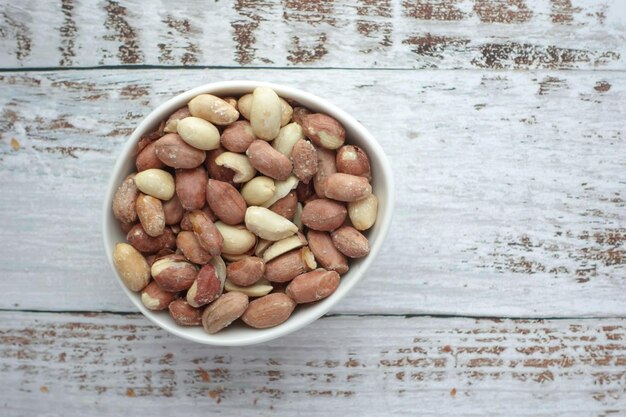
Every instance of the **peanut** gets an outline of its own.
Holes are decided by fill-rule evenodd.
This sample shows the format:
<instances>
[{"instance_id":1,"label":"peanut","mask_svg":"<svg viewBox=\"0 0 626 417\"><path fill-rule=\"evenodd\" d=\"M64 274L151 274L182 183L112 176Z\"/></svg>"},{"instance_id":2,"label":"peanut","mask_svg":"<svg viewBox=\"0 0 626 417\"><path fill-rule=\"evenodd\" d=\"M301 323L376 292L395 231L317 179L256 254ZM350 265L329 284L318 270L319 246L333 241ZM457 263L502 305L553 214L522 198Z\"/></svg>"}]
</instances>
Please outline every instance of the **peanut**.
<instances>
[{"instance_id":1,"label":"peanut","mask_svg":"<svg viewBox=\"0 0 626 417\"><path fill-rule=\"evenodd\" d=\"M207 157L205 163L207 170L209 174L210 178L230 183L234 183L233 179L236 173L231 169L225 166L221 166L217 164L216 159L222 154L227 151L220 147L214 150L207 152Z\"/></svg>"},{"instance_id":2,"label":"peanut","mask_svg":"<svg viewBox=\"0 0 626 417\"><path fill-rule=\"evenodd\" d=\"M278 134L281 126L282 108L278 95L271 89L267 87L258 87L254 90L250 112L250 121L254 133L258 138L269 141L274 139Z\"/></svg>"},{"instance_id":3,"label":"peanut","mask_svg":"<svg viewBox=\"0 0 626 417\"><path fill-rule=\"evenodd\" d=\"M290 251L307 245L307 241L303 234L299 233L276 242L275 242L264 251L263 255L263 261L266 263L279 256Z\"/></svg>"},{"instance_id":4,"label":"peanut","mask_svg":"<svg viewBox=\"0 0 626 417\"><path fill-rule=\"evenodd\" d=\"M335 152L324 148L317 148L318 168L313 180L316 195L321 198L325 197L326 182L329 176L337 172L336 165L336 159Z\"/></svg>"},{"instance_id":5,"label":"peanut","mask_svg":"<svg viewBox=\"0 0 626 417\"><path fill-rule=\"evenodd\" d=\"M183 326L197 326L202 324L202 319L201 314L199 309L193 307L184 299L178 299L171 302L168 307L170 315L176 324Z\"/></svg>"},{"instance_id":6,"label":"peanut","mask_svg":"<svg viewBox=\"0 0 626 417\"><path fill-rule=\"evenodd\" d=\"M143 255L132 246L125 243L117 243L113 252L113 262L116 269L125 285L132 291L139 291L148 285L150 278L150 268Z\"/></svg>"},{"instance_id":7,"label":"peanut","mask_svg":"<svg viewBox=\"0 0 626 417\"><path fill-rule=\"evenodd\" d=\"M204 206L206 198L206 187L208 179L206 171L204 167L200 166L193 169L176 169L175 183L176 193L184 209L189 211L201 209Z\"/></svg>"},{"instance_id":8,"label":"peanut","mask_svg":"<svg viewBox=\"0 0 626 417\"><path fill-rule=\"evenodd\" d=\"M211 260L212 256L200 246L200 244L194 233L190 231L180 231L176 237L176 245L182 252L185 257L193 263L203 265L207 263Z\"/></svg>"},{"instance_id":9,"label":"peanut","mask_svg":"<svg viewBox=\"0 0 626 417\"><path fill-rule=\"evenodd\" d=\"M274 212L282 216L291 221L293 220L297 206L297 200L296 193L292 191L284 197L280 199L270 206L269 209Z\"/></svg>"},{"instance_id":10,"label":"peanut","mask_svg":"<svg viewBox=\"0 0 626 417\"><path fill-rule=\"evenodd\" d=\"M351 202L359 200L368 197L372 192L372 188L367 179L368 178L340 173L336 173L329 176L326 180L324 191L324 196L338 201Z\"/></svg>"},{"instance_id":11,"label":"peanut","mask_svg":"<svg viewBox=\"0 0 626 417\"><path fill-rule=\"evenodd\" d=\"M170 249L175 247L175 237L170 227L165 227L163 234L157 237L152 237L148 235L141 224L137 224L129 230L126 236L127 241L140 252L147 253L154 253L166 248Z\"/></svg>"},{"instance_id":12,"label":"peanut","mask_svg":"<svg viewBox=\"0 0 626 417\"><path fill-rule=\"evenodd\" d=\"M245 216L245 222L246 226L251 232L264 239L276 241L292 235L297 232L298 228L293 223L281 216L265 208L256 206L252 206L247 208Z\"/></svg>"},{"instance_id":13,"label":"peanut","mask_svg":"<svg viewBox=\"0 0 626 417\"><path fill-rule=\"evenodd\" d=\"M249 122L245 120L237 121L227 127L223 132L220 139L223 146L229 151L241 153L245 152L249 146L256 138L252 130L252 128Z\"/></svg>"},{"instance_id":14,"label":"peanut","mask_svg":"<svg viewBox=\"0 0 626 417\"><path fill-rule=\"evenodd\" d=\"M191 114L188 107L186 106L179 109L172 114L167 120L164 128L164 132L169 133L176 133L177 129L178 121L187 117L191 117Z\"/></svg>"},{"instance_id":15,"label":"peanut","mask_svg":"<svg viewBox=\"0 0 626 417\"><path fill-rule=\"evenodd\" d=\"M256 328L267 328L276 326L286 321L290 316L295 308L296 304L291 298L284 294L280 293L273 293L257 299L249 303L247 308L241 317L244 322L250 326Z\"/></svg>"},{"instance_id":16,"label":"peanut","mask_svg":"<svg viewBox=\"0 0 626 417\"><path fill-rule=\"evenodd\" d=\"M242 96L238 99L237 105L238 109L241 114L245 119L250 120L250 116L253 98L253 94L246 94Z\"/></svg>"},{"instance_id":17,"label":"peanut","mask_svg":"<svg viewBox=\"0 0 626 417\"><path fill-rule=\"evenodd\" d=\"M272 197L264 202L262 205L262 207L268 208L281 199L287 196L290 192L292 190L296 188L298 183L298 179L292 175L283 181L275 181L275 191Z\"/></svg>"},{"instance_id":18,"label":"peanut","mask_svg":"<svg viewBox=\"0 0 626 417\"><path fill-rule=\"evenodd\" d=\"M318 170L318 163L316 150L314 146L308 141L301 139L295 145L292 152L293 170L294 174L298 177L299 180L307 185Z\"/></svg>"},{"instance_id":19,"label":"peanut","mask_svg":"<svg viewBox=\"0 0 626 417\"><path fill-rule=\"evenodd\" d=\"M191 100L188 104L189 110L192 115L203 119L218 125L227 125L232 123L239 118L239 112L230 104L220 98L210 94L200 94Z\"/></svg>"},{"instance_id":20,"label":"peanut","mask_svg":"<svg viewBox=\"0 0 626 417\"><path fill-rule=\"evenodd\" d=\"M313 230L326 231L331 231L341 226L344 222L347 216L347 210L344 204L328 199L318 199L309 202L304 206L301 218L303 224Z\"/></svg>"},{"instance_id":21,"label":"peanut","mask_svg":"<svg viewBox=\"0 0 626 417\"><path fill-rule=\"evenodd\" d=\"M175 168L194 168L200 165L205 161L206 153L202 150L193 147L186 143L178 134L172 133L168 133L155 142L155 152L157 157L167 166Z\"/></svg>"},{"instance_id":22,"label":"peanut","mask_svg":"<svg viewBox=\"0 0 626 417\"><path fill-rule=\"evenodd\" d=\"M307 231L307 237L309 248L317 261L324 269L335 271L342 275L349 270L348 260L346 256L337 249L333 243L329 233L312 230Z\"/></svg>"},{"instance_id":23,"label":"peanut","mask_svg":"<svg viewBox=\"0 0 626 417\"><path fill-rule=\"evenodd\" d=\"M265 279L262 279L250 286L245 287L239 286L233 283L228 278L225 283L224 290L227 292L240 292L250 297L260 297L266 295L272 291L273 287L270 282Z\"/></svg>"},{"instance_id":24,"label":"peanut","mask_svg":"<svg viewBox=\"0 0 626 417\"><path fill-rule=\"evenodd\" d=\"M228 326L242 315L249 305L248 300L248 296L240 292L228 292L220 297L206 308L202 314L202 322L204 330L210 334L216 333Z\"/></svg>"},{"instance_id":25,"label":"peanut","mask_svg":"<svg viewBox=\"0 0 626 417\"><path fill-rule=\"evenodd\" d=\"M139 192L134 179L136 174L132 174L126 177L126 178L117 190L114 196L112 204L113 215L122 223L131 223L137 220L136 206L135 205Z\"/></svg>"},{"instance_id":26,"label":"peanut","mask_svg":"<svg viewBox=\"0 0 626 417\"><path fill-rule=\"evenodd\" d=\"M165 164L157 157L156 152L156 142L151 142L141 150L138 154L136 158L136 167L138 172L154 168L159 169L165 167Z\"/></svg>"},{"instance_id":27,"label":"peanut","mask_svg":"<svg viewBox=\"0 0 626 417\"><path fill-rule=\"evenodd\" d=\"M308 251L305 247L300 249L296 249L282 255L266 263L265 272L265 278L272 282L287 282L299 275L306 272L311 269L306 259Z\"/></svg>"},{"instance_id":28,"label":"peanut","mask_svg":"<svg viewBox=\"0 0 626 417\"><path fill-rule=\"evenodd\" d=\"M273 196L276 190L276 187L273 179L265 176L258 176L247 182L243 187L241 191L242 196L248 205L261 206Z\"/></svg>"},{"instance_id":29,"label":"peanut","mask_svg":"<svg viewBox=\"0 0 626 417\"><path fill-rule=\"evenodd\" d=\"M360 147L352 145L345 145L338 150L336 158L337 172L358 176L362 176L368 179L368 181L371 180L371 171L369 159L367 155Z\"/></svg>"},{"instance_id":30,"label":"peanut","mask_svg":"<svg viewBox=\"0 0 626 417\"><path fill-rule=\"evenodd\" d=\"M140 172L135 176L134 180L137 187L143 193L165 201L171 199L174 194L175 188L174 180L171 174L163 170L157 169L147 169L147 170Z\"/></svg>"},{"instance_id":31,"label":"peanut","mask_svg":"<svg viewBox=\"0 0 626 417\"><path fill-rule=\"evenodd\" d=\"M366 230L372 227L376 220L378 207L378 198L373 194L372 194L360 200L348 203L348 214L351 222L356 229L360 231Z\"/></svg>"},{"instance_id":32,"label":"peanut","mask_svg":"<svg viewBox=\"0 0 626 417\"><path fill-rule=\"evenodd\" d=\"M235 183L244 183L249 181L256 175L256 171L251 162L245 155L229 152L224 152L215 159L215 162L218 166L227 168L235 172L231 180Z\"/></svg>"},{"instance_id":33,"label":"peanut","mask_svg":"<svg viewBox=\"0 0 626 417\"><path fill-rule=\"evenodd\" d=\"M266 142L262 140L256 140L247 148L246 155L248 156L250 164L257 170L267 176L277 180L285 180L291 175L292 169L292 163L287 157L274 149Z\"/></svg>"},{"instance_id":34,"label":"peanut","mask_svg":"<svg viewBox=\"0 0 626 417\"><path fill-rule=\"evenodd\" d=\"M280 129L279 133L275 140L272 142L272 146L278 151L284 155L288 157L292 157L292 151L295 145L299 140L304 139L304 134L301 126L297 123L290 123Z\"/></svg>"},{"instance_id":35,"label":"peanut","mask_svg":"<svg viewBox=\"0 0 626 417\"><path fill-rule=\"evenodd\" d=\"M293 279L288 285L284 293L294 300L297 304L314 302L330 296L337 288L339 284L340 278L338 273L334 271L328 271L324 269L316 269L316 270L300 275Z\"/></svg>"},{"instance_id":36,"label":"peanut","mask_svg":"<svg viewBox=\"0 0 626 417\"><path fill-rule=\"evenodd\" d=\"M188 117L178 121L177 126L177 133L185 142L196 149L207 150L212 150L218 148L220 144L220 133L214 125L203 119L196 117Z\"/></svg>"},{"instance_id":37,"label":"peanut","mask_svg":"<svg viewBox=\"0 0 626 417\"><path fill-rule=\"evenodd\" d=\"M235 262L230 263L227 267L227 276L229 280L236 285L243 287L249 286L255 284L260 279L261 279L265 271L265 264L263 260L257 257L249 256Z\"/></svg>"},{"instance_id":38,"label":"peanut","mask_svg":"<svg viewBox=\"0 0 626 417\"><path fill-rule=\"evenodd\" d=\"M201 246L205 250L212 256L218 256L222 251L224 244L224 239L215 225L211 220L207 214L199 210L195 210L189 213L189 219L192 223L193 231Z\"/></svg>"},{"instance_id":39,"label":"peanut","mask_svg":"<svg viewBox=\"0 0 626 417\"><path fill-rule=\"evenodd\" d=\"M245 200L233 186L225 182L209 179L206 188L206 200L210 208L221 221L230 225L236 225L243 222L247 206Z\"/></svg>"},{"instance_id":40,"label":"peanut","mask_svg":"<svg viewBox=\"0 0 626 417\"><path fill-rule=\"evenodd\" d=\"M151 271L151 275L163 290L170 292L176 292L186 290L192 285L198 274L198 270L193 264L189 262L181 255L173 254L158 259L152 264Z\"/></svg>"},{"instance_id":41,"label":"peanut","mask_svg":"<svg viewBox=\"0 0 626 417\"><path fill-rule=\"evenodd\" d=\"M179 198L175 194L171 199L163 203L163 209L165 217L165 223L168 225L174 225L180 223L183 217L185 210L180 202Z\"/></svg>"},{"instance_id":42,"label":"peanut","mask_svg":"<svg viewBox=\"0 0 626 417\"><path fill-rule=\"evenodd\" d=\"M205 264L200 270L197 275L197 277L189 289L186 296L187 302L194 307L199 307L207 304L215 300L222 294L225 282L225 277L219 277L216 268L210 264Z\"/></svg>"},{"instance_id":43,"label":"peanut","mask_svg":"<svg viewBox=\"0 0 626 417\"><path fill-rule=\"evenodd\" d=\"M332 242L339 251L350 258L360 258L366 256L369 252L370 248L367 238L354 228L350 226L344 226L331 233Z\"/></svg>"},{"instance_id":44,"label":"peanut","mask_svg":"<svg viewBox=\"0 0 626 417\"><path fill-rule=\"evenodd\" d=\"M312 142L319 146L329 149L336 149L342 146L345 140L345 130L337 120L325 114L318 113L314 114L310 114L302 116L302 125L304 133Z\"/></svg>"},{"instance_id":45,"label":"peanut","mask_svg":"<svg viewBox=\"0 0 626 417\"><path fill-rule=\"evenodd\" d=\"M156 281L152 281L142 290L141 297L142 302L145 307L151 310L157 311L166 309L171 302L176 298L176 293L169 292L165 291L158 285Z\"/></svg>"},{"instance_id":46,"label":"peanut","mask_svg":"<svg viewBox=\"0 0 626 417\"><path fill-rule=\"evenodd\" d=\"M156 237L163 234L165 227L165 214L163 210L163 206L160 200L148 195L141 194L137 197L136 206L136 211L142 226L147 234L152 237Z\"/></svg>"},{"instance_id":47,"label":"peanut","mask_svg":"<svg viewBox=\"0 0 626 417\"><path fill-rule=\"evenodd\" d=\"M256 236L243 226L233 226L217 221L215 226L223 238L223 247L222 251L226 254L235 255L241 255L253 248L256 242Z\"/></svg>"}]
</instances>

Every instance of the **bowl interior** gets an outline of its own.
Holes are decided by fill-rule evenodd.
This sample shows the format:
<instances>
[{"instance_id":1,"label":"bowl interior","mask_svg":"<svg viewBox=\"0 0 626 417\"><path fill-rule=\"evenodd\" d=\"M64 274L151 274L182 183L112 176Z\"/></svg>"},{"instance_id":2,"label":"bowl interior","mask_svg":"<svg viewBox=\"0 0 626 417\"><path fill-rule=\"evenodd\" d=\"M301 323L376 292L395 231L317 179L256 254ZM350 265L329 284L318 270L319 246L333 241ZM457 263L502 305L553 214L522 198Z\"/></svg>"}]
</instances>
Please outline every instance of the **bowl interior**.
<instances>
[{"instance_id":1,"label":"bowl interior","mask_svg":"<svg viewBox=\"0 0 626 417\"><path fill-rule=\"evenodd\" d=\"M379 251L390 225L394 199L394 188L391 168L380 145L364 127L352 117L331 103L306 92L293 88L269 83L250 81L229 81L204 85L181 94L163 104L150 113L139 125L125 145L117 161L110 179L103 207L103 234L106 253L110 264L121 286L136 307L153 322L172 333L184 338L205 344L231 346L252 344L267 341L294 331L310 323L324 314L346 294L361 278ZM134 150L137 142L141 136L155 129L160 122L195 96L202 93L209 93L221 96L239 96L251 92L259 85L265 85L275 90L280 97L293 100L315 112L323 112L337 119L346 128L347 142L362 147L370 158L373 179L372 184L374 192L379 200L378 218L375 224L366 234L370 242L371 250L367 257L357 260L351 260L349 272L342 276L339 288L329 297L319 302L307 305L299 305L295 312L285 323L270 329L253 329L241 324L234 324L214 335L206 334L201 327L181 327L174 323L167 311L156 312L149 310L141 303L140 294L128 290L121 280L112 263L112 249L116 242L126 242L125 234L121 229L110 208L115 191L126 176L135 170L134 161ZM363 300L365 306L368 300Z\"/></svg>"}]
</instances>

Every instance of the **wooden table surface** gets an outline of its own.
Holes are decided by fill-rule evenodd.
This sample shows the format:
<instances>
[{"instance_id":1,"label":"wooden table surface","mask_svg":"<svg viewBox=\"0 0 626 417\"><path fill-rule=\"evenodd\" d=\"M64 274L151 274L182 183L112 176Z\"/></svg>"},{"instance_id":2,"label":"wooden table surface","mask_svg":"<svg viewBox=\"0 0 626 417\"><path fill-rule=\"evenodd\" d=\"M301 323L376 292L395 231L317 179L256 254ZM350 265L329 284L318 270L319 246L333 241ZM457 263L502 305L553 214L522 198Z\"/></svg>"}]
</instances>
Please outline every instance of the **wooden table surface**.
<instances>
[{"instance_id":1,"label":"wooden table surface","mask_svg":"<svg viewBox=\"0 0 626 417\"><path fill-rule=\"evenodd\" d=\"M620 0L298 0L172 1L0 0L0 239L0 290L0 416L222 415L226 416L393 415L626 415L626 4ZM232 79L258 79L288 84L332 100L360 120L379 140L394 167L398 208L384 249L360 285L330 313L309 327L271 343L243 348L212 348L171 337L136 312L115 281L105 259L100 231L101 207L110 170L130 132L151 108L182 91L207 82Z\"/></svg>"}]
</instances>

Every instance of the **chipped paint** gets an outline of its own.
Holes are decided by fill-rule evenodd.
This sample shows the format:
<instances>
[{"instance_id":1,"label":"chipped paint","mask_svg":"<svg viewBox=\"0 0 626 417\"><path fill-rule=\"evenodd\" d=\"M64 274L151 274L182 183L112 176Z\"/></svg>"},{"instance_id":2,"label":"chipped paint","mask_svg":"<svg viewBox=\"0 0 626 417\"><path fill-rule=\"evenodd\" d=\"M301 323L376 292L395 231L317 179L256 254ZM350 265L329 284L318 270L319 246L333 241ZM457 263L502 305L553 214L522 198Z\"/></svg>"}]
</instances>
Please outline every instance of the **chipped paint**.
<instances>
[{"instance_id":1,"label":"chipped paint","mask_svg":"<svg viewBox=\"0 0 626 417\"><path fill-rule=\"evenodd\" d=\"M138 36L134 27L129 24L128 17L128 9L116 1L111 0L107 0L104 9L106 13L106 19L103 25L113 34L108 34L104 36L104 40L113 41L119 44L116 55L122 64L138 64L143 62L143 55L138 40Z\"/></svg>"}]
</instances>

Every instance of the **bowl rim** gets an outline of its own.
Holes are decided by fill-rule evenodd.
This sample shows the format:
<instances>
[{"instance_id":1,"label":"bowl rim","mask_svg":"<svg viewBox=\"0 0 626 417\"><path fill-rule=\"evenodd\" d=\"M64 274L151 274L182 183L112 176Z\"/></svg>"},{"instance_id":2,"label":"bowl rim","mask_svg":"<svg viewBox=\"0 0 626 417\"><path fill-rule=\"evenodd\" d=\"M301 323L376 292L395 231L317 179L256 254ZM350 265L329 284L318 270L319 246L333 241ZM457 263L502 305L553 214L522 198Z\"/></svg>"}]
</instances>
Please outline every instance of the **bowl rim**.
<instances>
[{"instance_id":1,"label":"bowl rim","mask_svg":"<svg viewBox=\"0 0 626 417\"><path fill-rule=\"evenodd\" d=\"M379 253L390 229L395 205L395 183L390 163L382 147L370 132L355 118L334 104L313 94L297 88L269 82L248 80L230 80L203 84L178 94L151 110L135 128L118 155L108 181L102 208L102 235L108 262L118 283L133 305L149 320L164 330L184 339L203 344L217 346L246 346L266 342L288 334L305 327L325 314L347 295L350 291L363 277ZM202 337L189 333L188 328L161 322L153 311L147 309L136 295L124 285L112 262L112 251L116 241L111 235L110 208L113 197L119 185L117 179L139 139L153 125L186 104L191 98L204 93L220 95L220 90L232 90L251 91L260 86L272 88L281 97L291 99L301 103L314 102L317 107L323 108L325 112L340 120L342 124L350 123L350 130L356 131L358 136L375 152L383 186L378 188L376 193L379 198L384 192L386 209L377 217L377 224L380 228L378 237L371 245L369 255L360 260L359 268L352 279L339 286L331 296L311 306L306 315L298 320L289 320L275 327L254 332L249 336L228 339L220 338L219 333L214 335L202 333Z\"/></svg>"}]
</instances>

